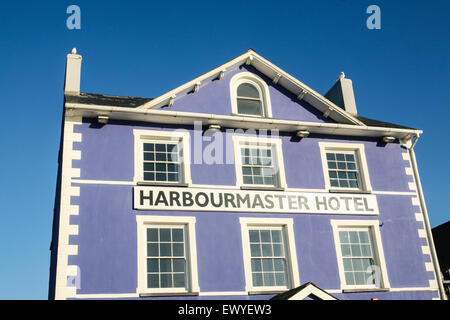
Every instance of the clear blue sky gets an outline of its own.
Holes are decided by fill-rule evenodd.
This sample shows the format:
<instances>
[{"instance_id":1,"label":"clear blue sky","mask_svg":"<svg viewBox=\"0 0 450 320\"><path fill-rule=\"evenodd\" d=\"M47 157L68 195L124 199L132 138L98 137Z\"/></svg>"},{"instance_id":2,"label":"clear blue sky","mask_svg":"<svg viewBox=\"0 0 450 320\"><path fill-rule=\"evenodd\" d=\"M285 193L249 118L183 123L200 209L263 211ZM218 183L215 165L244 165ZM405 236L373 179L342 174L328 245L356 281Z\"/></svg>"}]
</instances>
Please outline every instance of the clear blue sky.
<instances>
[{"instance_id":1,"label":"clear blue sky","mask_svg":"<svg viewBox=\"0 0 450 320\"><path fill-rule=\"evenodd\" d=\"M66 54L75 46L83 57L81 90L86 92L147 97L155 97L216 67L251 48L320 93L325 93L342 71L353 80L359 114L364 116L423 129L424 133L415 148L432 227L450 220L448 207L450 175L447 162L450 157L448 132L450 116L450 1L367 1L363 0L269 1L128 1L4 1L0 11L0 83L2 122L0 127L1 169L0 200L0 299L46 299L48 287L49 251L62 111L64 70ZM81 9L81 30L67 30L66 25L66 7L76 3ZM381 9L381 30L367 30L365 8L376 3Z\"/></svg>"}]
</instances>

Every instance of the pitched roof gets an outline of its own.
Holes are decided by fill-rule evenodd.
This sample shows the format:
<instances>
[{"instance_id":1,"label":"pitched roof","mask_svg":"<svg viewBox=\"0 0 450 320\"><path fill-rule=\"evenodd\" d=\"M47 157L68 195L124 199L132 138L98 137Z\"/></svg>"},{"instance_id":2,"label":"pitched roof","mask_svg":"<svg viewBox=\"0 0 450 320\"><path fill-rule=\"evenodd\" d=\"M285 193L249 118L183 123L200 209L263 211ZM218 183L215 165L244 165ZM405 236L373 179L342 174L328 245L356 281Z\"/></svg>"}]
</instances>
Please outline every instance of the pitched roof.
<instances>
[{"instance_id":1,"label":"pitched roof","mask_svg":"<svg viewBox=\"0 0 450 320\"><path fill-rule=\"evenodd\" d=\"M143 105L148 102L152 100L152 98L131 97L127 96L120 96L99 94L89 93L81 93L78 95L65 95L66 102L73 103L77 103L91 105L110 106L132 108L136 108Z\"/></svg>"},{"instance_id":2,"label":"pitched roof","mask_svg":"<svg viewBox=\"0 0 450 320\"><path fill-rule=\"evenodd\" d=\"M322 289L317 286L312 282L308 282L300 286L279 294L274 296L269 300L290 300L295 298L300 297L300 299L304 299L310 295L312 295L322 300L338 300L338 299Z\"/></svg>"},{"instance_id":3,"label":"pitched roof","mask_svg":"<svg viewBox=\"0 0 450 320\"><path fill-rule=\"evenodd\" d=\"M139 107L143 109L154 109L170 104L176 98L187 94L207 83L221 77L224 72L234 69L244 64L251 65L257 70L290 92L297 96L299 100L304 100L323 113L327 113L329 117L339 123L366 126L359 119L344 110L326 98L286 72L261 56L251 49L232 60L158 97L150 101Z\"/></svg>"}]
</instances>

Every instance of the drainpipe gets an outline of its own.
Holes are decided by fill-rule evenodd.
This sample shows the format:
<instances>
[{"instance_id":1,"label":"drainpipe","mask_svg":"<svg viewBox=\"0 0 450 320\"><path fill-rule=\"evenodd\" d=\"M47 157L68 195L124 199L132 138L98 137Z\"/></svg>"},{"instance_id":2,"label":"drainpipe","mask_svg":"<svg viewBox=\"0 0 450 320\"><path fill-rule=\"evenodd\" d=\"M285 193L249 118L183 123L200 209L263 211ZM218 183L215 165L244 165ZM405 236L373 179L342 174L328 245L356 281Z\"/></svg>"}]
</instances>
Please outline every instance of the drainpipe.
<instances>
[{"instance_id":1,"label":"drainpipe","mask_svg":"<svg viewBox=\"0 0 450 320\"><path fill-rule=\"evenodd\" d=\"M436 279L438 284L440 296L442 300L447 300L446 294L443 285L441 275L440 268L435 248L431 230L430 223L428 218L428 214L422 189L420 177L418 172L416 159L414 151L414 148L418 140L419 140L420 134L416 134L416 138L409 149L408 148L417 189L417 193L419 198L420 204L422 210L427 238L434 267Z\"/></svg>"}]
</instances>

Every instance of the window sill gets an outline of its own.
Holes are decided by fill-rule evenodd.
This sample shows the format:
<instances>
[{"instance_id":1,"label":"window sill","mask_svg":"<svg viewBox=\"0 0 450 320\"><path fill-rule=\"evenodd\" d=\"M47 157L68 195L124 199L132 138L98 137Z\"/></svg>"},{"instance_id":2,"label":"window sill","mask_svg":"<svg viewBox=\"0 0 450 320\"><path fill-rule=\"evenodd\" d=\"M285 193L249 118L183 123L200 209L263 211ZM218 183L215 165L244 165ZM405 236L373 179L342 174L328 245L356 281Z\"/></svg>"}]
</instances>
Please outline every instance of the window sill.
<instances>
[{"instance_id":1,"label":"window sill","mask_svg":"<svg viewBox=\"0 0 450 320\"><path fill-rule=\"evenodd\" d=\"M139 297L163 297L182 296L199 296L199 292L165 292L167 293L161 292L155 292L153 293L141 293L140 292Z\"/></svg>"},{"instance_id":2,"label":"window sill","mask_svg":"<svg viewBox=\"0 0 450 320\"><path fill-rule=\"evenodd\" d=\"M165 186L182 187L187 187L190 185L187 183L178 183L160 182L141 181L136 182L136 185L141 186Z\"/></svg>"},{"instance_id":3,"label":"window sill","mask_svg":"<svg viewBox=\"0 0 450 320\"><path fill-rule=\"evenodd\" d=\"M266 186L256 186L246 185L244 186L240 186L240 189L243 190L266 190L279 191L283 191L286 189L282 187Z\"/></svg>"},{"instance_id":4,"label":"window sill","mask_svg":"<svg viewBox=\"0 0 450 320\"><path fill-rule=\"evenodd\" d=\"M255 118L264 119L269 118L262 115L255 115L245 114L233 113L230 115L238 117L242 117Z\"/></svg>"},{"instance_id":5,"label":"window sill","mask_svg":"<svg viewBox=\"0 0 450 320\"><path fill-rule=\"evenodd\" d=\"M255 291L248 291L248 294L251 295L261 295L278 294L283 293L289 290L291 290L286 288L285 290L271 290L263 291L265 290Z\"/></svg>"},{"instance_id":6,"label":"window sill","mask_svg":"<svg viewBox=\"0 0 450 320\"><path fill-rule=\"evenodd\" d=\"M348 189L344 189L330 188L328 191L331 193L347 193L364 194L370 194L372 193L371 190L362 190Z\"/></svg>"},{"instance_id":7,"label":"window sill","mask_svg":"<svg viewBox=\"0 0 450 320\"><path fill-rule=\"evenodd\" d=\"M391 290L388 288L371 288L369 289L343 289L342 292L345 293L357 293L374 292L388 292Z\"/></svg>"}]
</instances>

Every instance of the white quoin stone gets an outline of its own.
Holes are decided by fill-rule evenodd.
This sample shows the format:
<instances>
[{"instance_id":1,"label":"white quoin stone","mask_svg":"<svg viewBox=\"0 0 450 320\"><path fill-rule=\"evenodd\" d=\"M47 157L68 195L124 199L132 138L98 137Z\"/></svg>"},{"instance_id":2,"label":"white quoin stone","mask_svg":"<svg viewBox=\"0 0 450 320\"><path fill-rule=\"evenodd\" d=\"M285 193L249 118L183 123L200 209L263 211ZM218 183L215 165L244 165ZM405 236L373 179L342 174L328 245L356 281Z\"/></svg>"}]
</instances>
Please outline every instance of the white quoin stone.
<instances>
[{"instance_id":1,"label":"white quoin stone","mask_svg":"<svg viewBox=\"0 0 450 320\"><path fill-rule=\"evenodd\" d=\"M81 67L82 57L81 55L76 54L76 48L73 48L71 53L67 55L66 68L64 93L68 94L79 95L80 91Z\"/></svg>"}]
</instances>

